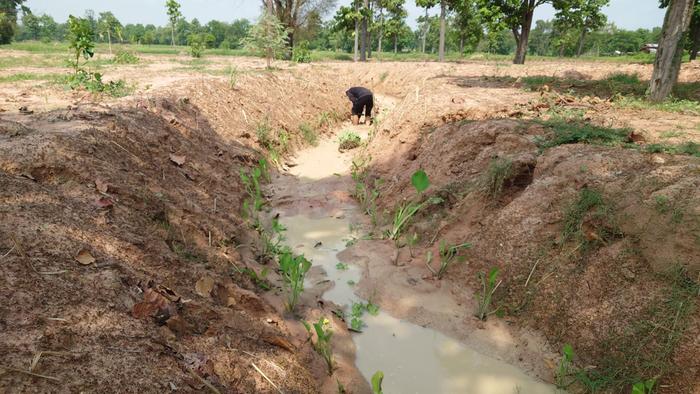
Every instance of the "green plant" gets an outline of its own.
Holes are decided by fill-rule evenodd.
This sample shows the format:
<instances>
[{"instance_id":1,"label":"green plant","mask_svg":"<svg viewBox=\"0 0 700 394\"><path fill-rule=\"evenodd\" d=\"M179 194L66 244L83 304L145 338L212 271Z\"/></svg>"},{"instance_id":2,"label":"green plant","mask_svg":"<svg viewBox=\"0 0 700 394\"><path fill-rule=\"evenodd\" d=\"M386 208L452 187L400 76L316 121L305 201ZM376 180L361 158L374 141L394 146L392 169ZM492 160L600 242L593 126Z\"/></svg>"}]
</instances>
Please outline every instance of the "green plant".
<instances>
[{"instance_id":1,"label":"green plant","mask_svg":"<svg viewBox=\"0 0 700 394\"><path fill-rule=\"evenodd\" d=\"M438 278L436 279L442 279L442 278L456 258L460 261L464 261L463 259L459 260L458 254L460 250L467 249L473 246L469 243L464 243L457 245L450 245L441 240L439 251L440 257L440 268L436 272L429 263L432 258L432 254L429 255L429 259L426 265L432 274Z\"/></svg>"},{"instance_id":2,"label":"green plant","mask_svg":"<svg viewBox=\"0 0 700 394\"><path fill-rule=\"evenodd\" d=\"M632 387L632 394L649 394L653 393L653 390L656 384L656 378L652 378L647 380L635 383Z\"/></svg>"},{"instance_id":3,"label":"green plant","mask_svg":"<svg viewBox=\"0 0 700 394\"><path fill-rule=\"evenodd\" d=\"M341 270L341 271L348 270L348 265L345 263L340 262L336 264L336 269Z\"/></svg>"},{"instance_id":4,"label":"green plant","mask_svg":"<svg viewBox=\"0 0 700 394\"><path fill-rule=\"evenodd\" d=\"M69 46L73 51L74 60L72 63L76 75L81 68L80 59L82 56L86 61L94 56L94 41L95 33L91 23L86 19L69 15L68 25L69 31L68 39L69 41Z\"/></svg>"},{"instance_id":5,"label":"green plant","mask_svg":"<svg viewBox=\"0 0 700 394\"><path fill-rule=\"evenodd\" d=\"M560 389L564 389L568 387L571 383L566 381L573 373L572 371L574 354L573 347L569 344L564 344L562 351L562 357L555 373L555 383L556 387Z\"/></svg>"},{"instance_id":6,"label":"green plant","mask_svg":"<svg viewBox=\"0 0 700 394\"><path fill-rule=\"evenodd\" d=\"M663 195L658 195L654 197L655 201L655 207L658 212L663 214L668 212L671 208L668 197Z\"/></svg>"},{"instance_id":7,"label":"green plant","mask_svg":"<svg viewBox=\"0 0 700 394\"><path fill-rule=\"evenodd\" d=\"M406 242L407 247L408 245L410 255L413 259L414 253L413 248L417 243L419 239L419 235L415 232L413 234L409 236L405 236Z\"/></svg>"},{"instance_id":8,"label":"green plant","mask_svg":"<svg viewBox=\"0 0 700 394\"><path fill-rule=\"evenodd\" d=\"M549 135L543 138L539 138L535 141L541 149L546 149L565 144L585 143L590 144L620 146L627 142L630 129L622 129L608 128L596 126L582 119L569 119L558 117L554 117L546 121L540 121L541 124L550 131Z\"/></svg>"},{"instance_id":9,"label":"green plant","mask_svg":"<svg viewBox=\"0 0 700 394\"><path fill-rule=\"evenodd\" d=\"M304 140L310 145L315 146L318 144L318 138L316 130L312 126L307 123L303 123L299 126L299 130L302 135Z\"/></svg>"},{"instance_id":10,"label":"green plant","mask_svg":"<svg viewBox=\"0 0 700 394\"><path fill-rule=\"evenodd\" d=\"M483 183L484 193L494 199L498 198L503 190L504 184L513 176L513 165L512 160L505 158L493 158L490 163Z\"/></svg>"},{"instance_id":11,"label":"green plant","mask_svg":"<svg viewBox=\"0 0 700 394\"><path fill-rule=\"evenodd\" d=\"M493 267L487 276L484 272L479 272L478 277L482 285L481 294L477 294L477 302L478 300L477 310L475 315L481 320L485 320L491 314L495 313L497 311L490 311L491 307L492 297L502 282L501 280L497 282L498 278L499 270L497 267Z\"/></svg>"},{"instance_id":12,"label":"green plant","mask_svg":"<svg viewBox=\"0 0 700 394\"><path fill-rule=\"evenodd\" d=\"M374 373L371 379L371 383L372 389L373 394L383 394L382 388L383 378L384 380L384 375L382 371L378 371Z\"/></svg>"},{"instance_id":13,"label":"green plant","mask_svg":"<svg viewBox=\"0 0 700 394\"><path fill-rule=\"evenodd\" d=\"M361 139L359 135L353 131L347 130L340 135L339 140L339 149L344 150L348 150L353 149L359 147L361 143Z\"/></svg>"},{"instance_id":14,"label":"green plant","mask_svg":"<svg viewBox=\"0 0 700 394\"><path fill-rule=\"evenodd\" d=\"M273 218L271 222L271 231L270 233L260 224L257 229L260 235L263 244L262 257L271 258L280 253L281 247L281 243L285 240L284 233L286 229L279 221L277 218Z\"/></svg>"},{"instance_id":15,"label":"green plant","mask_svg":"<svg viewBox=\"0 0 700 394\"><path fill-rule=\"evenodd\" d=\"M313 323L313 327L317 337L317 339L313 346L317 353L322 356L327 366L328 374L332 376L333 370L333 361L331 341L332 331L330 328L330 322L326 317L321 317L317 323ZM311 328L307 322L303 322L304 325L307 331L311 334Z\"/></svg>"},{"instance_id":16,"label":"green plant","mask_svg":"<svg viewBox=\"0 0 700 394\"><path fill-rule=\"evenodd\" d=\"M311 262L302 255L295 255L289 250L284 250L278 255L279 259L279 264L283 280L288 293L287 304L286 303L287 308L290 312L294 310L298 301L300 295L303 291L303 283L306 274L311 267Z\"/></svg>"},{"instance_id":17,"label":"green plant","mask_svg":"<svg viewBox=\"0 0 700 394\"><path fill-rule=\"evenodd\" d=\"M442 202L442 199L438 197L432 197L420 203L410 201L402 204L398 207L394 215L391 229L388 234L390 239L395 240L400 236L402 230L416 213L423 209L430 204L438 204ZM411 180L412 184L420 197L425 190L429 187L430 183L427 175L424 170L420 169L413 174Z\"/></svg>"},{"instance_id":18,"label":"green plant","mask_svg":"<svg viewBox=\"0 0 700 394\"><path fill-rule=\"evenodd\" d=\"M311 63L311 52L308 47L309 45L308 41L302 41L295 44L292 52L292 61L299 63Z\"/></svg>"},{"instance_id":19,"label":"green plant","mask_svg":"<svg viewBox=\"0 0 700 394\"><path fill-rule=\"evenodd\" d=\"M564 227L562 235L562 245L572 239L576 240L579 248L587 249L591 245L597 242L604 244L615 237L620 235L620 231L615 222L613 215L613 209L607 204L602 195L598 190L588 187L584 187L580 192L577 200L566 209L564 213ZM584 231L584 222L588 224L588 228Z\"/></svg>"},{"instance_id":20,"label":"green plant","mask_svg":"<svg viewBox=\"0 0 700 394\"><path fill-rule=\"evenodd\" d=\"M364 325L364 321L362 319L365 309L365 305L361 302L356 302L352 304L350 318L351 316L351 320L350 325L351 329L355 331L360 332Z\"/></svg>"},{"instance_id":21,"label":"green plant","mask_svg":"<svg viewBox=\"0 0 700 394\"><path fill-rule=\"evenodd\" d=\"M134 53L126 51L118 51L112 60L113 64L136 64L140 62L140 59Z\"/></svg>"},{"instance_id":22,"label":"green plant","mask_svg":"<svg viewBox=\"0 0 700 394\"><path fill-rule=\"evenodd\" d=\"M239 175L244 186L245 191L248 196L243 203L243 217L254 219L254 225L258 223L257 212L261 211L266 202L262 194L261 179L266 176L263 172L265 168L263 165L259 164L258 166L254 167L247 173L242 169L240 170Z\"/></svg>"},{"instance_id":23,"label":"green plant","mask_svg":"<svg viewBox=\"0 0 700 394\"><path fill-rule=\"evenodd\" d=\"M229 85L231 89L235 89L236 86L239 78L240 72L237 67L236 65L230 67L228 71L229 81Z\"/></svg>"},{"instance_id":24,"label":"green plant","mask_svg":"<svg viewBox=\"0 0 700 394\"><path fill-rule=\"evenodd\" d=\"M256 25L252 26L249 30L248 35L243 41L245 48L264 55L266 59L268 69L270 69L272 60L277 52L287 49L288 32L284 25L279 21L275 15L265 10Z\"/></svg>"},{"instance_id":25,"label":"green plant","mask_svg":"<svg viewBox=\"0 0 700 394\"><path fill-rule=\"evenodd\" d=\"M190 34L187 39L189 47L189 51L190 55L194 58L201 58L204 51L207 47L209 43L215 40L214 36L209 33L198 33L194 34Z\"/></svg>"}]
</instances>

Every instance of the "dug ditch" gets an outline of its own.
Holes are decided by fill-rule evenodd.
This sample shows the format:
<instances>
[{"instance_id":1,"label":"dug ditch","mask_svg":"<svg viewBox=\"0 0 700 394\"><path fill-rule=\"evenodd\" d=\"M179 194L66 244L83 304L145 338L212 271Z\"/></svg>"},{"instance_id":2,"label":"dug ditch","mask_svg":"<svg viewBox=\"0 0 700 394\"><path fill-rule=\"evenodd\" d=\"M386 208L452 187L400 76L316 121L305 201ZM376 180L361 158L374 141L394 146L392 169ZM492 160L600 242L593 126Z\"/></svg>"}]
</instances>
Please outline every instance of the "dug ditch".
<instances>
[{"instance_id":1,"label":"dug ditch","mask_svg":"<svg viewBox=\"0 0 700 394\"><path fill-rule=\"evenodd\" d=\"M358 223L363 223L362 215L348 192L353 187L350 173L352 154L338 152L338 144L334 137L322 141L316 146L299 153L288 174L277 175L272 184L274 212L280 215L280 221L286 228L286 243L298 253L303 254L314 263L305 285L308 292L321 294L325 304L338 306L349 315L352 304L368 302L355 293L371 275L367 265L351 264L337 266L341 261L338 254L344 250L348 241L359 237ZM396 318L387 312L381 311L375 315L365 313L363 317L364 325L361 333L353 333L349 354L336 356L350 358L340 363L352 368L353 363L367 382L377 370L384 372L383 390L387 393L480 393L504 394L521 393L555 393L554 387L529 376L522 369L484 354L436 330ZM338 131L353 129L365 139L368 127L354 126L345 123ZM384 264L391 265L391 256L386 256ZM333 331L347 331L342 327L333 327ZM388 279L373 277L374 281Z\"/></svg>"}]
</instances>

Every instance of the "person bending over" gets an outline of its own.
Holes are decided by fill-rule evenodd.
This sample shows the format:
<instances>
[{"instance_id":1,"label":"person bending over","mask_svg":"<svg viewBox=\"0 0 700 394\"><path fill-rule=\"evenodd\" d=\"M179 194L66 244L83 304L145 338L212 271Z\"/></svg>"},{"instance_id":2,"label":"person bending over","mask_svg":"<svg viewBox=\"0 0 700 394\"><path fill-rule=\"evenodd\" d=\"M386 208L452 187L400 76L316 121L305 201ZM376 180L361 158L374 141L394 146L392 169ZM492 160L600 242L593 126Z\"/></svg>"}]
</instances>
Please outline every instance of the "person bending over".
<instances>
[{"instance_id":1,"label":"person bending over","mask_svg":"<svg viewBox=\"0 0 700 394\"><path fill-rule=\"evenodd\" d=\"M365 124L370 125L372 124L373 94L370 90L363 87L353 87L346 91L346 95L353 104L352 107L352 121L354 125L358 124L364 108Z\"/></svg>"}]
</instances>

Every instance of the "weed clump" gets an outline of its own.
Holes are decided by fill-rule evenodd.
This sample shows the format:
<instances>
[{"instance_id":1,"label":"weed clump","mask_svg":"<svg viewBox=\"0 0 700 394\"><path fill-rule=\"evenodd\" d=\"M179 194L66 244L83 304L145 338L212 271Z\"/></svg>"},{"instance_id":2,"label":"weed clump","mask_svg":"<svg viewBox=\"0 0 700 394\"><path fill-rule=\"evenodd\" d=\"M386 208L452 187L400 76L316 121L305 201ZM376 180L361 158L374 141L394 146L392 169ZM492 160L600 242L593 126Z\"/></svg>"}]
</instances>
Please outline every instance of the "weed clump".
<instances>
[{"instance_id":1,"label":"weed clump","mask_svg":"<svg viewBox=\"0 0 700 394\"><path fill-rule=\"evenodd\" d=\"M138 64L140 61L139 57L132 53L127 51L118 51L112 60L113 64Z\"/></svg>"},{"instance_id":2,"label":"weed clump","mask_svg":"<svg viewBox=\"0 0 700 394\"><path fill-rule=\"evenodd\" d=\"M513 174L513 165L512 160L505 158L493 158L490 163L483 181L483 190L486 195L493 199L497 199L501 194L503 190L505 182L511 178Z\"/></svg>"},{"instance_id":3,"label":"weed clump","mask_svg":"<svg viewBox=\"0 0 700 394\"><path fill-rule=\"evenodd\" d=\"M556 117L549 120L540 122L544 127L550 130L550 135L544 138L537 139L536 142L540 149L546 149L561 145L568 144L584 143L591 144L613 146L620 146L627 142L629 134L631 130L625 129L607 128L593 125L580 119L567 119Z\"/></svg>"},{"instance_id":4,"label":"weed clump","mask_svg":"<svg viewBox=\"0 0 700 394\"><path fill-rule=\"evenodd\" d=\"M346 130L341 135L339 138L339 150L349 150L354 149L360 146L361 140L360 136L356 133L352 131Z\"/></svg>"},{"instance_id":5,"label":"weed clump","mask_svg":"<svg viewBox=\"0 0 700 394\"><path fill-rule=\"evenodd\" d=\"M619 230L614 222L613 211L612 207L608 205L600 192L592 188L585 187L580 192L576 201L567 208L564 214L564 227L561 241L562 245L571 240L575 240L578 244L577 249L581 247L584 251L590 246L596 243L601 243L606 244L615 237L621 235Z\"/></svg>"},{"instance_id":6,"label":"weed clump","mask_svg":"<svg viewBox=\"0 0 700 394\"><path fill-rule=\"evenodd\" d=\"M312 126L307 123L304 123L299 126L299 130L302 134L303 138L309 145L316 146L318 143L318 135L316 130Z\"/></svg>"},{"instance_id":7,"label":"weed clump","mask_svg":"<svg viewBox=\"0 0 700 394\"><path fill-rule=\"evenodd\" d=\"M330 328L330 322L326 317L321 317L317 323L313 323L313 328L316 334L317 339L313 346L317 353L322 356L326 364L329 376L333 374L333 360L331 343L332 331ZM311 325L303 321L305 328L311 337Z\"/></svg>"}]
</instances>

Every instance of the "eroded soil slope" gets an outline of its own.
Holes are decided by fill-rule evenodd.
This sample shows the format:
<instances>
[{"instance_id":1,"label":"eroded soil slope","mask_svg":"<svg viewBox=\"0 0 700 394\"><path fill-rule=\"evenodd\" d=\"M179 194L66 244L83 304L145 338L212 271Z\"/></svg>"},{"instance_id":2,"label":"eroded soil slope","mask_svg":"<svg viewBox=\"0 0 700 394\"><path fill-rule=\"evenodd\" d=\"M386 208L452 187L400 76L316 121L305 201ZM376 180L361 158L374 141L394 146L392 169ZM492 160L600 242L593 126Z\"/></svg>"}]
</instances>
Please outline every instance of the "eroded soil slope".
<instances>
[{"instance_id":1,"label":"eroded soil slope","mask_svg":"<svg viewBox=\"0 0 700 394\"><path fill-rule=\"evenodd\" d=\"M137 392L198 391L213 387L226 392L275 392L256 367L286 392L314 392L325 374L322 362L309 347L291 337L285 321L261 296L248 268L260 273L261 268L255 261L259 244L240 215L245 192L238 173L258 164L260 148L288 152L306 143L299 126L306 124L316 136L332 123L329 113L341 110L338 89L314 87L326 113L319 124L320 106L281 107L278 102L303 98L307 88L287 73L250 75L234 91L228 83L212 78L118 104L86 105L25 116L4 116L0 122L0 268L2 276L0 322L3 377L0 381L0 391L23 392L133 391Z\"/></svg>"}]
</instances>

